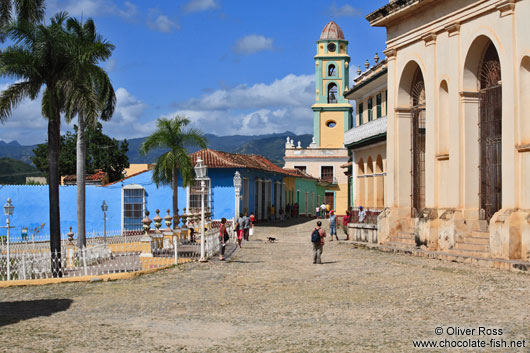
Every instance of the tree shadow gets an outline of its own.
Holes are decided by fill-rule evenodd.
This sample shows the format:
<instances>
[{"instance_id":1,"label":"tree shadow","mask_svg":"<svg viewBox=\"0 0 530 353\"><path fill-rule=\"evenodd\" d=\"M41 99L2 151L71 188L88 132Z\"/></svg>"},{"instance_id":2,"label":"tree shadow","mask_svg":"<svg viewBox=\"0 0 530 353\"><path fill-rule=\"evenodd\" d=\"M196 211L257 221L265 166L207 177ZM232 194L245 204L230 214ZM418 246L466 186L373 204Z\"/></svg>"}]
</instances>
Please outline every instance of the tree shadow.
<instances>
[{"instance_id":1,"label":"tree shadow","mask_svg":"<svg viewBox=\"0 0 530 353\"><path fill-rule=\"evenodd\" d=\"M263 261L253 261L237 260L231 260L228 262L235 263L246 263L250 264L257 263L263 263Z\"/></svg>"},{"instance_id":2,"label":"tree shadow","mask_svg":"<svg viewBox=\"0 0 530 353\"><path fill-rule=\"evenodd\" d=\"M67 310L74 301L71 299L44 299L42 300L14 301L12 302L0 302L0 327L10 325L25 320L42 316L49 316L58 312Z\"/></svg>"},{"instance_id":3,"label":"tree shadow","mask_svg":"<svg viewBox=\"0 0 530 353\"><path fill-rule=\"evenodd\" d=\"M322 261L322 264L332 264L339 263L339 261Z\"/></svg>"},{"instance_id":4,"label":"tree shadow","mask_svg":"<svg viewBox=\"0 0 530 353\"><path fill-rule=\"evenodd\" d=\"M315 218L309 217L299 216L299 217L287 219L283 221L260 221L255 224L256 227L271 227L284 228L306 223L308 223L315 220Z\"/></svg>"}]
</instances>

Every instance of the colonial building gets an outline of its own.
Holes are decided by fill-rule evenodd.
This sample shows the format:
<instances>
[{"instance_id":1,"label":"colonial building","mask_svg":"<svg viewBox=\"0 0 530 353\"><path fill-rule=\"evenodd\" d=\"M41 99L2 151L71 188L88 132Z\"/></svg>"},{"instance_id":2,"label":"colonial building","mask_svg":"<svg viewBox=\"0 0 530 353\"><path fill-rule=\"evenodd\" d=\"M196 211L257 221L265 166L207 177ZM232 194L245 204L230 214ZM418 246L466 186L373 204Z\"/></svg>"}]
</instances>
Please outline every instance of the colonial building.
<instances>
[{"instance_id":1,"label":"colonial building","mask_svg":"<svg viewBox=\"0 0 530 353\"><path fill-rule=\"evenodd\" d=\"M344 167L351 167L351 176L350 191L352 195L352 203L355 208L362 206L377 212L384 208L384 187L386 175L386 140L388 107L387 102L387 59L380 61L377 53L373 67L366 61L364 73L358 68L358 77L354 79L354 86L344 94L346 99L355 101L356 109L355 126L345 133L344 144L350 151L352 162Z\"/></svg>"},{"instance_id":2,"label":"colonial building","mask_svg":"<svg viewBox=\"0 0 530 353\"><path fill-rule=\"evenodd\" d=\"M388 208L379 219L380 241L397 245L423 244L432 249L470 256L530 260L530 34L528 27L530 0L395 0L367 16L371 25L387 27L388 87L387 166L389 175L385 187L385 204Z\"/></svg>"},{"instance_id":3,"label":"colonial building","mask_svg":"<svg viewBox=\"0 0 530 353\"><path fill-rule=\"evenodd\" d=\"M344 97L344 93L349 83L349 66L348 43L345 39L342 31L336 23L331 21L324 28L319 39L316 43L315 68L316 87L315 92L315 102L312 107L313 113L313 142L306 148L302 148L299 142L295 147L294 141L288 140L286 144L285 161L285 168L292 168L299 169L326 182L325 200L339 215L344 214L348 206L348 178L339 167L348 161L348 152L344 145L344 132L350 129L352 125L352 107ZM312 199L308 202L316 205L317 201Z\"/></svg>"}]
</instances>

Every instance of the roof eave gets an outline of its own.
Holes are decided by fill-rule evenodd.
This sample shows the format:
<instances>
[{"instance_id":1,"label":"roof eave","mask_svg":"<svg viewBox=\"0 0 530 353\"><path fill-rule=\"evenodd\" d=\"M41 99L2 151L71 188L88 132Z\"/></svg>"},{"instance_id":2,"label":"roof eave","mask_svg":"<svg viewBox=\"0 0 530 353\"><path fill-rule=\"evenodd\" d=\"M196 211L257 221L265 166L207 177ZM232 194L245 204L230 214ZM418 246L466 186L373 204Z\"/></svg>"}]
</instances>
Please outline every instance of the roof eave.
<instances>
[{"instance_id":1,"label":"roof eave","mask_svg":"<svg viewBox=\"0 0 530 353\"><path fill-rule=\"evenodd\" d=\"M395 0L384 6L380 8L369 14L365 17L368 21L371 26L378 27L382 27L386 26L391 22L400 17L408 13L413 8L424 0Z\"/></svg>"}]
</instances>

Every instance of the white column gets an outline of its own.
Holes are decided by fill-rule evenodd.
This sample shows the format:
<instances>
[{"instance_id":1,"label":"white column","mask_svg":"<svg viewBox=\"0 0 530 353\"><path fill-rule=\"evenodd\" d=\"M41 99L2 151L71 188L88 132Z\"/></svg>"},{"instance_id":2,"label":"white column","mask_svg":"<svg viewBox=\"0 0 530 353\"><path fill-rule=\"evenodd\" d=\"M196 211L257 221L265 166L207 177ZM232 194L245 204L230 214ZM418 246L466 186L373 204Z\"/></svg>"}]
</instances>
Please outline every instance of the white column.
<instances>
[{"instance_id":1,"label":"white column","mask_svg":"<svg viewBox=\"0 0 530 353\"><path fill-rule=\"evenodd\" d=\"M263 216L262 211L263 213L262 206L262 195L263 189L262 191L263 185L263 181L260 179L257 180L258 184L257 193L258 207L256 211L257 212L256 216L258 220L262 220L263 218Z\"/></svg>"}]
</instances>

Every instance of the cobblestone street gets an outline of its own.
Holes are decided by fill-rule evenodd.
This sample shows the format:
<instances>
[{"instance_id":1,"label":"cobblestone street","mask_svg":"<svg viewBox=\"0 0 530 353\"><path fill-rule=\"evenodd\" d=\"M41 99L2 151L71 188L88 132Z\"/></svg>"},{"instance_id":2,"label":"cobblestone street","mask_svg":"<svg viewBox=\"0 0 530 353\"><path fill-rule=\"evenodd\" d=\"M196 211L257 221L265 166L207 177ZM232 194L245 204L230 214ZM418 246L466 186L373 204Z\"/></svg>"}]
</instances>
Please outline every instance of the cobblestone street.
<instances>
[{"instance_id":1,"label":"cobblestone street","mask_svg":"<svg viewBox=\"0 0 530 353\"><path fill-rule=\"evenodd\" d=\"M467 339L480 337L435 335L435 327L476 328L480 326L502 329L503 335L496 338L508 340L527 339L525 352L530 344L530 275L503 271L355 248L351 244L326 241L323 254L324 265L312 265L310 236L314 220L286 227L261 226L257 228L256 235L227 262L192 263L131 280L0 289L0 350L8 352L149 352L153 351L226 352L414 352L412 340L425 339ZM485 349L484 352L504 352L517 350ZM276 243L267 242L267 237L277 237ZM431 348L417 351L436 351Z\"/></svg>"}]
</instances>

